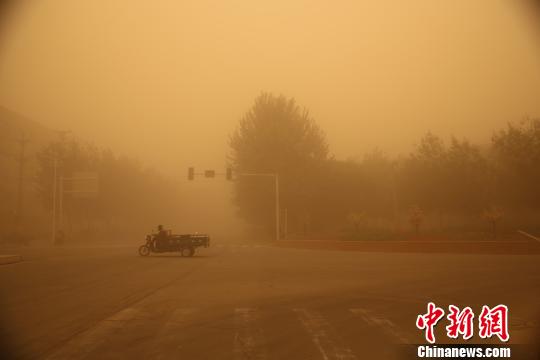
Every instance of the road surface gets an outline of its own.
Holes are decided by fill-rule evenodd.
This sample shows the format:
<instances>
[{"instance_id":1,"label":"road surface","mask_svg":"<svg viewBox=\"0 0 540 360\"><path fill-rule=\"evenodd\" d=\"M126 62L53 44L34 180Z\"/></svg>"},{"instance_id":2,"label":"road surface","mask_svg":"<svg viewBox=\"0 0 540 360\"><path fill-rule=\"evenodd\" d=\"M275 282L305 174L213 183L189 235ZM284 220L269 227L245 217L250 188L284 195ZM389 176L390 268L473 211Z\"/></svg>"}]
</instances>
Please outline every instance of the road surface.
<instances>
[{"instance_id":1,"label":"road surface","mask_svg":"<svg viewBox=\"0 0 540 360\"><path fill-rule=\"evenodd\" d=\"M79 359L382 359L400 358L407 344L425 343L424 334L415 328L416 315L425 313L427 302L432 301L445 309L450 303L462 307L471 306L478 315L482 305L507 304L510 310L510 344L526 343L538 345L540 310L540 255L477 255L378 253L290 249L258 244L221 244L217 240L212 248L200 250L194 258L182 258L175 255L139 257L134 247L22 249L23 262L0 266L2 358ZM446 343L444 324L436 328L437 342Z\"/></svg>"}]
</instances>

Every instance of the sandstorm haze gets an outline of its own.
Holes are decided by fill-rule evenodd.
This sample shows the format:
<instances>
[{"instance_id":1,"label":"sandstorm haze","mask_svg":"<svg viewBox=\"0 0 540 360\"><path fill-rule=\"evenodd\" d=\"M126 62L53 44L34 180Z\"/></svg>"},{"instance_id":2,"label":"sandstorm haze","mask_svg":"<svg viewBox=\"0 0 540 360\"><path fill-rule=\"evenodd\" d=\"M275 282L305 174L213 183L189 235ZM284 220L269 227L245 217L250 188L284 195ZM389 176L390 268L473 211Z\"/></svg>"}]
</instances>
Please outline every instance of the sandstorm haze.
<instances>
[{"instance_id":1,"label":"sandstorm haze","mask_svg":"<svg viewBox=\"0 0 540 360\"><path fill-rule=\"evenodd\" d=\"M380 0L334 1L308 0L154 0L0 0L0 359L173 359L274 360L291 359L411 359L424 355L430 357L468 355L540 360L540 0Z\"/></svg>"},{"instance_id":2,"label":"sandstorm haze","mask_svg":"<svg viewBox=\"0 0 540 360\"><path fill-rule=\"evenodd\" d=\"M375 147L392 154L407 153L427 130L446 138L451 135L468 138L476 142L488 142L493 131L528 115L534 117L540 114L540 58L538 28L529 8L519 1L365 1L361 2L283 1L261 2L245 1L168 1L146 2L105 1L82 2L45 0L24 2L14 7L4 24L0 65L0 104L55 129L69 129L77 137L140 159L170 175L184 176L186 166L223 167L228 153L228 137L256 97L263 91L294 97L301 106L305 106L326 134L332 153L339 158L358 157Z\"/></svg>"}]
</instances>

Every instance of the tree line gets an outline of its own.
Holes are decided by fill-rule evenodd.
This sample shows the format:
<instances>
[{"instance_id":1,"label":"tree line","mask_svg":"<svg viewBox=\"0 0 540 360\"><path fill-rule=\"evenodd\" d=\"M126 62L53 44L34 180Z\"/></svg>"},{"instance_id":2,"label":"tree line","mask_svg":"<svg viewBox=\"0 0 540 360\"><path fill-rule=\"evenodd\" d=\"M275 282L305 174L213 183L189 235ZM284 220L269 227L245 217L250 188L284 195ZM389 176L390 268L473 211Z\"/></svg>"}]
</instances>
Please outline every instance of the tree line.
<instances>
[{"instance_id":1,"label":"tree line","mask_svg":"<svg viewBox=\"0 0 540 360\"><path fill-rule=\"evenodd\" d=\"M255 172L279 174L281 187L280 196L282 216L287 215L287 234L298 237L335 237L336 233L354 233L361 229L371 238L387 234L424 230L444 232L454 231L471 232L491 231L501 224L509 228L521 226L536 226L540 210L540 119L526 119L517 123L510 123L503 129L494 132L490 144L477 145L467 140L453 137L447 141L433 133L427 132L408 155L390 157L380 150L374 150L359 160L340 160L332 156L324 133L307 110L301 108L293 99L263 92L240 121L230 138L230 164L237 173ZM271 233L274 220L272 180L239 176L235 184L235 199L240 215L250 222Z\"/></svg>"},{"instance_id":2,"label":"tree line","mask_svg":"<svg viewBox=\"0 0 540 360\"><path fill-rule=\"evenodd\" d=\"M55 195L54 186L55 160L57 173L56 194L57 212L60 211L58 203L60 197L59 192L64 190L62 211L64 219L62 232L79 241L100 239L104 240L125 239L130 235L141 236L157 224L171 222L173 218L182 212L179 206L181 196L177 185L153 169L144 167L136 160L126 157L115 155L112 151L99 148L73 140L65 141L60 140L50 143L37 153L36 191L45 209L52 209ZM62 188L60 184L61 178L68 178L80 172L97 174L97 190L95 194L79 195L68 193L69 182L65 182ZM50 221L47 221L47 232L50 227Z\"/></svg>"}]
</instances>

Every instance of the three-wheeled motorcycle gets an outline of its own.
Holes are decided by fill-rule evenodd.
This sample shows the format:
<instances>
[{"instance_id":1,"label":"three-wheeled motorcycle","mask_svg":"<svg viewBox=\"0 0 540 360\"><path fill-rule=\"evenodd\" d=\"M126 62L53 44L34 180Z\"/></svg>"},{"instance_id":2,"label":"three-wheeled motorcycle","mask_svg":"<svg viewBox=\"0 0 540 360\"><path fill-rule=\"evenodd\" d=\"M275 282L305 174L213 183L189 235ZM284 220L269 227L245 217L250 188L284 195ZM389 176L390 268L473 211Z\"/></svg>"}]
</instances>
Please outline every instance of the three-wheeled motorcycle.
<instances>
[{"instance_id":1,"label":"three-wheeled motorcycle","mask_svg":"<svg viewBox=\"0 0 540 360\"><path fill-rule=\"evenodd\" d=\"M138 251L141 256L148 256L152 253L179 252L183 257L190 257L194 255L196 247L210 247L210 237L205 234L187 234L177 235L167 232L165 233L151 234L146 236L146 243L139 247Z\"/></svg>"}]
</instances>

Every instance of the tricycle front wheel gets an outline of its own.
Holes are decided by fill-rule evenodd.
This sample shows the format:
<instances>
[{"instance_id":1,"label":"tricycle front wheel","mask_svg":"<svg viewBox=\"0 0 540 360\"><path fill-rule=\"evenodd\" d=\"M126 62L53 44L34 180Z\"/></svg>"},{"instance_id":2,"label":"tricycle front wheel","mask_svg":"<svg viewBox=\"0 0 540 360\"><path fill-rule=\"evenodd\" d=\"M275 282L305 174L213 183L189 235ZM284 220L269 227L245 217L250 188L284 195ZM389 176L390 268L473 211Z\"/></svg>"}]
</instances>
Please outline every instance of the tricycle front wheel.
<instances>
[{"instance_id":1,"label":"tricycle front wheel","mask_svg":"<svg viewBox=\"0 0 540 360\"><path fill-rule=\"evenodd\" d=\"M150 249L147 245L143 245L139 247L138 251L140 256L148 256L150 253Z\"/></svg>"}]
</instances>

